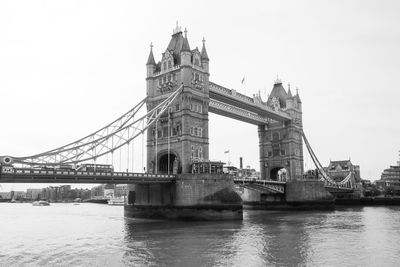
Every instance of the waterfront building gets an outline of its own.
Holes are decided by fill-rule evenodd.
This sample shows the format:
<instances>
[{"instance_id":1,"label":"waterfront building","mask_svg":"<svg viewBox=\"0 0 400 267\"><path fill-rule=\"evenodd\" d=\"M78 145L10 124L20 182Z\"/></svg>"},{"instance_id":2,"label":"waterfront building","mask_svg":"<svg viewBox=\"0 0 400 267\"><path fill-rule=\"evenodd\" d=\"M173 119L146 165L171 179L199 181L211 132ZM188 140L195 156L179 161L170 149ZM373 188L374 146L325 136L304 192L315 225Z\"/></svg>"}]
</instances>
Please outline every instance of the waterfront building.
<instances>
[{"instance_id":1,"label":"waterfront building","mask_svg":"<svg viewBox=\"0 0 400 267\"><path fill-rule=\"evenodd\" d=\"M126 196L128 195L128 191L127 186L126 184L118 184L117 186L116 184L115 191L115 197L121 197Z\"/></svg>"},{"instance_id":2,"label":"waterfront building","mask_svg":"<svg viewBox=\"0 0 400 267\"><path fill-rule=\"evenodd\" d=\"M11 192L0 192L0 199L11 199Z\"/></svg>"},{"instance_id":3,"label":"waterfront building","mask_svg":"<svg viewBox=\"0 0 400 267\"><path fill-rule=\"evenodd\" d=\"M42 191L42 189L27 189L26 194L26 199L31 200L36 200L40 198L40 194Z\"/></svg>"},{"instance_id":4,"label":"waterfront building","mask_svg":"<svg viewBox=\"0 0 400 267\"><path fill-rule=\"evenodd\" d=\"M393 187L393 189L398 190L400 190L400 160L397 165L391 166L390 167L390 168L384 170L381 176L381 180L378 182L377 180L377 186L378 184L381 186L385 188L388 187Z\"/></svg>"},{"instance_id":5,"label":"waterfront building","mask_svg":"<svg viewBox=\"0 0 400 267\"><path fill-rule=\"evenodd\" d=\"M16 200L25 199L26 197L26 193L23 191L11 191L11 198Z\"/></svg>"},{"instance_id":6,"label":"waterfront building","mask_svg":"<svg viewBox=\"0 0 400 267\"><path fill-rule=\"evenodd\" d=\"M109 198L113 198L115 194L115 185L113 184L104 184L92 188L91 191L91 198L94 199L100 199Z\"/></svg>"},{"instance_id":7,"label":"waterfront building","mask_svg":"<svg viewBox=\"0 0 400 267\"><path fill-rule=\"evenodd\" d=\"M352 160L341 160L339 161L330 161L330 164L324 169L327 173L334 181L339 182L340 182L346 178L349 174L349 173L353 173L354 177L354 182L359 183L361 183L360 169L360 165L353 165L351 161Z\"/></svg>"}]
</instances>

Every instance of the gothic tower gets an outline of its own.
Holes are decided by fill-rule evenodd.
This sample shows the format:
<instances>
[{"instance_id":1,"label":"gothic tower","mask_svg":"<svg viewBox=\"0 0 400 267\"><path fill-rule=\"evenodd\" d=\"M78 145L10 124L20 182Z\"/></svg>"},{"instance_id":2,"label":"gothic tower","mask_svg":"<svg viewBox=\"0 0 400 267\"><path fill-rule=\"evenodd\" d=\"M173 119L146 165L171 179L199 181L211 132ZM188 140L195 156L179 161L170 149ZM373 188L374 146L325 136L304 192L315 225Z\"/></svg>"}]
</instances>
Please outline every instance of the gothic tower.
<instances>
[{"instance_id":1,"label":"gothic tower","mask_svg":"<svg viewBox=\"0 0 400 267\"><path fill-rule=\"evenodd\" d=\"M287 93L282 85L281 81L277 79L266 104L275 110L283 110L290 114L292 120L285 122L272 122L267 125L259 126L260 167L261 175L262 179L287 181L290 180L298 180L302 178L303 170L302 124L302 104L298 92L293 96L289 87Z\"/></svg>"},{"instance_id":2,"label":"gothic tower","mask_svg":"<svg viewBox=\"0 0 400 267\"><path fill-rule=\"evenodd\" d=\"M192 162L208 160L209 154L208 125L208 116L209 94L208 88L209 76L209 60L203 38L203 46L201 52L197 47L192 50L189 45L186 28L183 36L181 28L177 24L169 43L159 62L155 61L152 48L146 65L147 69L147 109L150 110L169 96L174 91L183 86L183 90L170 108L147 132L147 171L154 173L190 173Z\"/></svg>"}]
</instances>

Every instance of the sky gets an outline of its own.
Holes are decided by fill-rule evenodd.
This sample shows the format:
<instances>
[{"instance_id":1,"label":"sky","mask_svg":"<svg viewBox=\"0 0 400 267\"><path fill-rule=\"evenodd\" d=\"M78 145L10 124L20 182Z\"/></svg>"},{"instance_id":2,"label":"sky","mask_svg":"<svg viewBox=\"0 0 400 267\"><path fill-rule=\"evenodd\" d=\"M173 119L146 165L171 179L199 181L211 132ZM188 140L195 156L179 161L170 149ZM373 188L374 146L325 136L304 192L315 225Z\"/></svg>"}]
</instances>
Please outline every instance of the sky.
<instances>
[{"instance_id":1,"label":"sky","mask_svg":"<svg viewBox=\"0 0 400 267\"><path fill-rule=\"evenodd\" d=\"M293 91L297 86L303 105L303 123L304 131L321 163L328 166L330 160L349 159L360 166L362 179L379 180L382 171L398 161L400 146L400 91L398 79L400 75L400 1L163 1L17 1L0 1L0 117L1 121L0 142L0 155L27 156L55 148L80 138L102 127L127 111L145 97L145 66L152 41L156 62L160 59L167 46L176 23L188 30L188 37L191 48L200 47L204 36L210 61L210 81L251 96L260 91L264 99L271 90L277 74L286 88L289 82ZM209 118L210 158L239 164L239 157L244 157L244 164L259 169L258 135L256 126L211 114ZM46 185L1 184L0 190L23 190L30 187L39 188ZM134 170L141 171L141 140L135 142ZM305 168L312 168L310 157L305 156Z\"/></svg>"}]
</instances>

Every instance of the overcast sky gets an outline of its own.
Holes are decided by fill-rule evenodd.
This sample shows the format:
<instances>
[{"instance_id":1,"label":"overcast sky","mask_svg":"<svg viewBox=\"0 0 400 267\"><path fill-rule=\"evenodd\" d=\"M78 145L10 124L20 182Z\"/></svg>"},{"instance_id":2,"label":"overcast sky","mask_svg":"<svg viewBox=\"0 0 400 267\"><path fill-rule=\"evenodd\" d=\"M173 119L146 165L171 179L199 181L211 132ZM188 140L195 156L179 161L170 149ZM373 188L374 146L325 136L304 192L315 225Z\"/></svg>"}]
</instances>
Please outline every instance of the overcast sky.
<instances>
[{"instance_id":1,"label":"overcast sky","mask_svg":"<svg viewBox=\"0 0 400 267\"><path fill-rule=\"evenodd\" d=\"M157 62L168 45L176 20L183 28L187 27L190 46L201 48L201 39L205 37L210 63L211 81L249 95L261 91L262 95L271 91L275 79L278 74L285 86L290 82L292 90L298 87L303 104L304 131L323 165L328 165L330 160L350 159L361 166L361 174L364 179L379 179L382 170L396 163L400 146L400 88L398 80L400 76L400 1L195 1L119 1L0 1L0 117L1 121L0 142L0 155L23 156L39 153L65 144L93 132L124 113L145 97L145 64L148 56L150 42L154 43L154 53ZM258 134L255 126L210 114L210 158L228 161L228 155L222 152L229 149L231 162L237 166L241 155L245 164L259 169ZM135 171L141 170L141 141L135 143ZM42 186L2 184L4 190ZM311 160L306 156L306 167L311 167Z\"/></svg>"}]
</instances>

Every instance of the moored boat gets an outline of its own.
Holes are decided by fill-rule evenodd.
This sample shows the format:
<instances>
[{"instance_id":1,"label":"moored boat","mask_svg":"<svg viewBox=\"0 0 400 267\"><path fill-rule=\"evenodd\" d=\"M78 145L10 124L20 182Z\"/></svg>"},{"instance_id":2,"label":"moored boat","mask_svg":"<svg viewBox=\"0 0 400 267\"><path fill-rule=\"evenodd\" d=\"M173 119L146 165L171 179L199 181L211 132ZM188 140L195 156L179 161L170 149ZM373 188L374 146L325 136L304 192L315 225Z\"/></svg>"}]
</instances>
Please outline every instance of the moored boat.
<instances>
[{"instance_id":1,"label":"moored boat","mask_svg":"<svg viewBox=\"0 0 400 267\"><path fill-rule=\"evenodd\" d=\"M123 198L112 198L108 200L108 205L112 205L123 206L125 203L125 199Z\"/></svg>"},{"instance_id":2,"label":"moored boat","mask_svg":"<svg viewBox=\"0 0 400 267\"><path fill-rule=\"evenodd\" d=\"M49 202L41 200L42 201L36 201L32 202L32 205L35 206L49 206L50 204Z\"/></svg>"}]
</instances>

